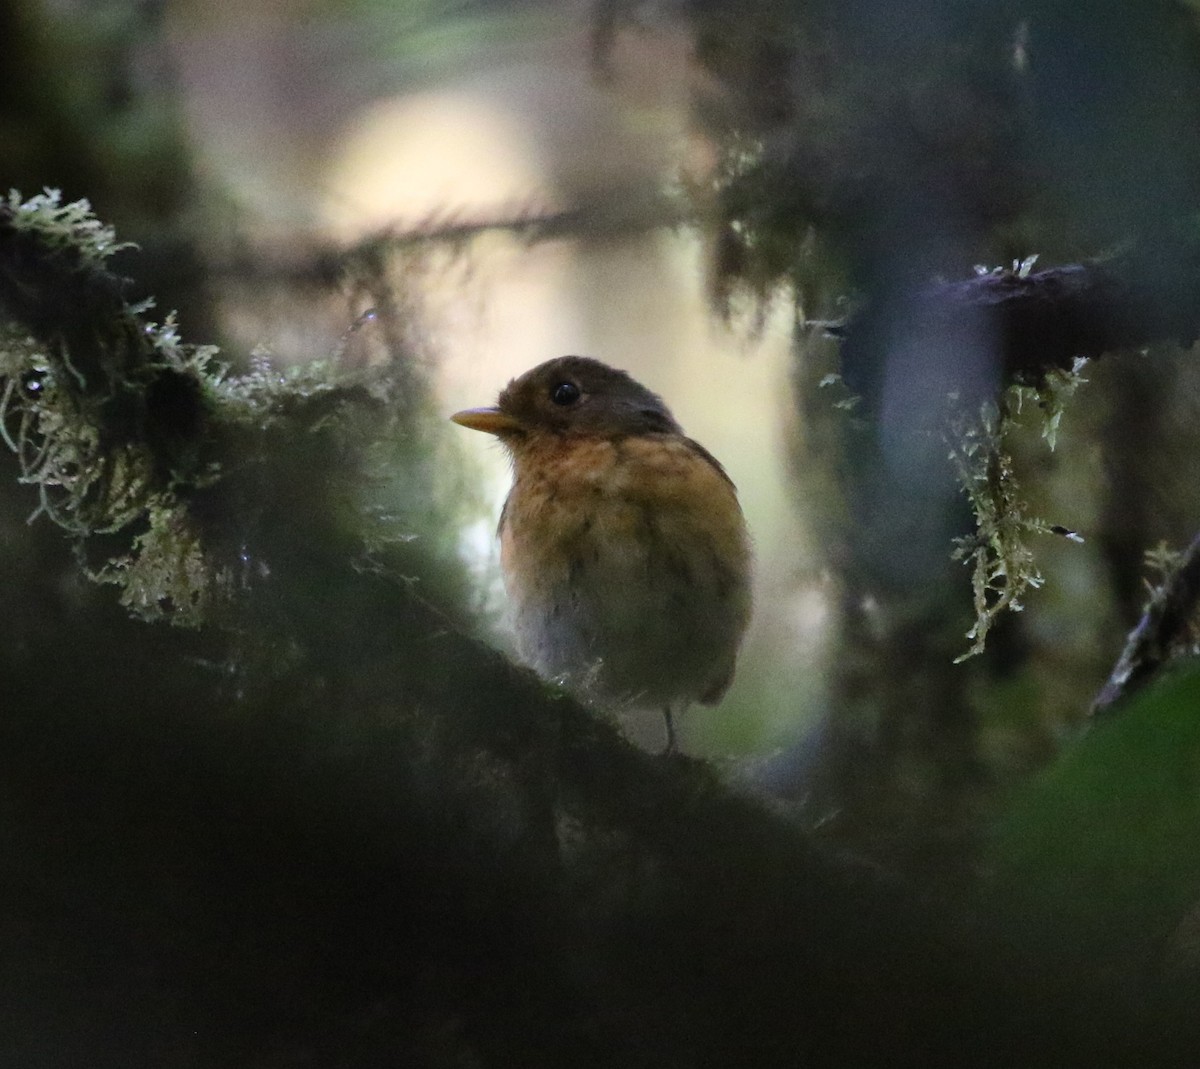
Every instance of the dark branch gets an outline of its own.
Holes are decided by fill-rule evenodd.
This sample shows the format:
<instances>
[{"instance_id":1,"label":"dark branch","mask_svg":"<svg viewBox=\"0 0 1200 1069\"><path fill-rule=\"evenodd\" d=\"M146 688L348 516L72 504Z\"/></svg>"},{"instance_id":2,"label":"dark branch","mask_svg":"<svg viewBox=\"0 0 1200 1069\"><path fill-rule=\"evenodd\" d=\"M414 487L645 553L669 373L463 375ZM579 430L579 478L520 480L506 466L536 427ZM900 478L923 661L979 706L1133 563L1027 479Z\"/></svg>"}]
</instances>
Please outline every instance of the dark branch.
<instances>
[{"instance_id":1,"label":"dark branch","mask_svg":"<svg viewBox=\"0 0 1200 1069\"><path fill-rule=\"evenodd\" d=\"M1140 689L1172 656L1189 643L1189 634L1200 600L1200 535L1196 535L1176 569L1154 593L1141 619L1129 636L1124 649L1108 680L1095 700L1092 710L1093 715L1105 712L1119 699Z\"/></svg>"},{"instance_id":2,"label":"dark branch","mask_svg":"<svg viewBox=\"0 0 1200 1069\"><path fill-rule=\"evenodd\" d=\"M1053 370L1069 370L1077 357L1097 358L1108 352L1170 341L1189 346L1200 334L1200 251L1192 244L1180 243L1151 250L1140 248L1103 261L1061 266L1027 274L1004 270L954 282L937 283L915 293L872 302L835 333L844 338L842 349L843 377L853 391L867 395L882 356L893 342L899 314L907 333L935 340L942 351L991 349L1000 382L1037 382ZM962 384L947 382L948 390Z\"/></svg>"},{"instance_id":3,"label":"dark branch","mask_svg":"<svg viewBox=\"0 0 1200 1069\"><path fill-rule=\"evenodd\" d=\"M319 246L299 253L289 252L273 259L259 250L230 256L213 271L220 278L274 282L279 284L324 287L334 284L356 263L374 262L382 255L426 248L463 246L488 233L506 233L528 243L578 238L613 239L678 225L693 219L683 206L639 188L615 190L591 202L553 210L518 210L471 218L433 217L412 226L398 225L384 227L347 246Z\"/></svg>"}]
</instances>

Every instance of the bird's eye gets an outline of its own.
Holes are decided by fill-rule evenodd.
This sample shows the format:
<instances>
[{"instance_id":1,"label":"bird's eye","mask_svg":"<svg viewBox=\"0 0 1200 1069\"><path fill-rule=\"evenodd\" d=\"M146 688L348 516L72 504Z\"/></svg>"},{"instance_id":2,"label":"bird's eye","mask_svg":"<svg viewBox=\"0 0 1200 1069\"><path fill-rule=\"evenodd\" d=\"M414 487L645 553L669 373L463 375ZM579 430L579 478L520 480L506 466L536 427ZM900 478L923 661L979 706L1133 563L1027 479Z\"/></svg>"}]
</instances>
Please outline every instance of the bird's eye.
<instances>
[{"instance_id":1,"label":"bird's eye","mask_svg":"<svg viewBox=\"0 0 1200 1069\"><path fill-rule=\"evenodd\" d=\"M580 399L581 392L578 386L571 382L563 382L553 386L549 397L554 404L562 406L570 406Z\"/></svg>"}]
</instances>

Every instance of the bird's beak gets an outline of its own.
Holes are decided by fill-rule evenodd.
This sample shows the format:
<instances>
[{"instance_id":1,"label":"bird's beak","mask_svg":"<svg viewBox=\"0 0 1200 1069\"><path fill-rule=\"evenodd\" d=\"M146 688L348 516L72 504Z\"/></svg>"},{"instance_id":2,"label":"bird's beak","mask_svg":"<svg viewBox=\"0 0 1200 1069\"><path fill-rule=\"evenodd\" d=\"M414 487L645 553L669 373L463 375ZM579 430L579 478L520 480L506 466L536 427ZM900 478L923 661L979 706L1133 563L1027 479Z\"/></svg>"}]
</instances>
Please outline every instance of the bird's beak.
<instances>
[{"instance_id":1,"label":"bird's beak","mask_svg":"<svg viewBox=\"0 0 1200 1069\"><path fill-rule=\"evenodd\" d=\"M500 436L522 430L518 421L498 408L492 407L462 410L449 417L453 422L468 428Z\"/></svg>"}]
</instances>

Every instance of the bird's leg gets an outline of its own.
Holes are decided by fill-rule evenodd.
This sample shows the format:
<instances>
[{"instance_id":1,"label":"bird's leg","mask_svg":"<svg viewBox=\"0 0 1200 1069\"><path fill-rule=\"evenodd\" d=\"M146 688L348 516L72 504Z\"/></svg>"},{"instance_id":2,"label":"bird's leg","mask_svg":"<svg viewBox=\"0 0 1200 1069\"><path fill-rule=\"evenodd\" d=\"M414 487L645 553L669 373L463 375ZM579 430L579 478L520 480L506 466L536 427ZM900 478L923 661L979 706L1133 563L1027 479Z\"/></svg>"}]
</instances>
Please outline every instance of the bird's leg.
<instances>
[{"instance_id":1,"label":"bird's leg","mask_svg":"<svg viewBox=\"0 0 1200 1069\"><path fill-rule=\"evenodd\" d=\"M663 755L673 755L676 751L676 740L672 710L669 704L663 707L663 713L666 735L666 742L664 750L662 751Z\"/></svg>"}]
</instances>

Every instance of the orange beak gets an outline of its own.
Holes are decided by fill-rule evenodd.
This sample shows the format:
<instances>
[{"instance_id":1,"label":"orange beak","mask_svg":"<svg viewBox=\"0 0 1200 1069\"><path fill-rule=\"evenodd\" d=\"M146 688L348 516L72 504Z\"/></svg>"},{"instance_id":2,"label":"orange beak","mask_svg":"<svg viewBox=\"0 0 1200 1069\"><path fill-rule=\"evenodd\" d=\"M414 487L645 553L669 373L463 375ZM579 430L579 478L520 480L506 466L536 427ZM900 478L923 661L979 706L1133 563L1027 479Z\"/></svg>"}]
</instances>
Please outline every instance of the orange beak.
<instances>
[{"instance_id":1,"label":"orange beak","mask_svg":"<svg viewBox=\"0 0 1200 1069\"><path fill-rule=\"evenodd\" d=\"M460 411L450 416L451 421L468 428L500 436L521 430L521 424L515 419L496 407L468 409Z\"/></svg>"}]
</instances>

